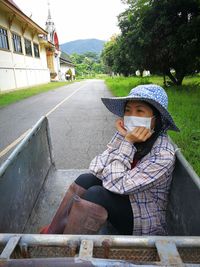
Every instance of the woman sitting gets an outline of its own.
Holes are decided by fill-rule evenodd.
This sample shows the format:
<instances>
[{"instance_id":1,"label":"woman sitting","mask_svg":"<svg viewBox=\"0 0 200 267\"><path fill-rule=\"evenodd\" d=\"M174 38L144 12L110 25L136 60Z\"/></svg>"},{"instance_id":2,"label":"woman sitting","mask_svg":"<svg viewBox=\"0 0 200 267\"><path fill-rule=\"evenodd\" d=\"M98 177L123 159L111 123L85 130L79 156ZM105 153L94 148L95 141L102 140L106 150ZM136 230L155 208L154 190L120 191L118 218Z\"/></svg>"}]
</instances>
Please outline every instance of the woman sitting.
<instances>
[{"instance_id":1,"label":"woman sitting","mask_svg":"<svg viewBox=\"0 0 200 267\"><path fill-rule=\"evenodd\" d=\"M119 234L126 235L166 235L166 212L169 190L175 163L175 151L166 133L167 130L179 131L167 109L168 103L168 99L167 95L162 87L151 84L137 86L132 89L127 97L122 97L102 98L104 105L113 113L119 117L115 123L117 131L104 152L93 159L89 167L90 173L80 175L69 188L58 209L51 223L42 229L41 233L52 234L96 234L107 220L115 227Z\"/></svg>"}]
</instances>

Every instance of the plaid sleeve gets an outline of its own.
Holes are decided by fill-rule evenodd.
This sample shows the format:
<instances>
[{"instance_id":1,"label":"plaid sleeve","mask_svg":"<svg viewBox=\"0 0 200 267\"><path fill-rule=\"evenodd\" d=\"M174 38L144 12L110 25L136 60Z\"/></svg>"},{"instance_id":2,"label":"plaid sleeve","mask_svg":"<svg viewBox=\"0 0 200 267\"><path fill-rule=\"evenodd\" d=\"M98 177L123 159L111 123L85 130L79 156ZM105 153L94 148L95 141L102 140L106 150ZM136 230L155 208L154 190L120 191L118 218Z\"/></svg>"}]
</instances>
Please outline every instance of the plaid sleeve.
<instances>
[{"instance_id":1,"label":"plaid sleeve","mask_svg":"<svg viewBox=\"0 0 200 267\"><path fill-rule=\"evenodd\" d=\"M107 148L103 153L95 157L91 162L89 168L90 172L92 173L100 179L102 178L102 172L106 166L108 166L113 159L118 153L118 150L121 144L121 143L124 139L124 137L118 132L116 132L110 142L108 143Z\"/></svg>"},{"instance_id":2,"label":"plaid sleeve","mask_svg":"<svg viewBox=\"0 0 200 267\"><path fill-rule=\"evenodd\" d=\"M104 187L113 192L121 194L130 194L136 192L143 191L156 185L162 181L162 179L166 179L166 175L163 174L170 173L175 160L174 152L164 146L159 149L157 153L152 152L141 161L136 167L131 170L131 164L134 154L136 150L133 145L128 142L124 140L121 144L119 148L108 164L105 164L102 170L101 174L101 178Z\"/></svg>"},{"instance_id":3,"label":"plaid sleeve","mask_svg":"<svg viewBox=\"0 0 200 267\"><path fill-rule=\"evenodd\" d=\"M124 137L117 131L114 135L109 143L108 143L107 147L112 149L115 148L119 148L119 147L121 143L124 139Z\"/></svg>"}]
</instances>

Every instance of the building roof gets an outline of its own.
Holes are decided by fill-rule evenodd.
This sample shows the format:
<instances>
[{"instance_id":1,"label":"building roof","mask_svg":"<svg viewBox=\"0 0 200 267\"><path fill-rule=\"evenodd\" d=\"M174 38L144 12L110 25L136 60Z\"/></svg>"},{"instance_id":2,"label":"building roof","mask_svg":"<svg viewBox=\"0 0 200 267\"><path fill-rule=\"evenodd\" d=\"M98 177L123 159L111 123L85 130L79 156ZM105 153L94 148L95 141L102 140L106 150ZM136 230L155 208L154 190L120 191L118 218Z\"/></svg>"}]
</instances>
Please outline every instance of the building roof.
<instances>
[{"instance_id":1,"label":"building roof","mask_svg":"<svg viewBox=\"0 0 200 267\"><path fill-rule=\"evenodd\" d=\"M72 66L75 66L72 62L68 54L64 53L66 52L61 51L61 53L60 58L61 62L66 63Z\"/></svg>"},{"instance_id":2,"label":"building roof","mask_svg":"<svg viewBox=\"0 0 200 267\"><path fill-rule=\"evenodd\" d=\"M14 6L20 10L21 10L16 4L13 0L8 0L8 2L9 2Z\"/></svg>"},{"instance_id":3,"label":"building roof","mask_svg":"<svg viewBox=\"0 0 200 267\"><path fill-rule=\"evenodd\" d=\"M25 30L28 27L33 30L34 33L47 35L48 33L41 27L24 13L23 12L15 3L13 0L1 0L0 3L0 10L7 13L8 15L10 26L12 25L13 21L14 20L18 20L22 25Z\"/></svg>"}]
</instances>

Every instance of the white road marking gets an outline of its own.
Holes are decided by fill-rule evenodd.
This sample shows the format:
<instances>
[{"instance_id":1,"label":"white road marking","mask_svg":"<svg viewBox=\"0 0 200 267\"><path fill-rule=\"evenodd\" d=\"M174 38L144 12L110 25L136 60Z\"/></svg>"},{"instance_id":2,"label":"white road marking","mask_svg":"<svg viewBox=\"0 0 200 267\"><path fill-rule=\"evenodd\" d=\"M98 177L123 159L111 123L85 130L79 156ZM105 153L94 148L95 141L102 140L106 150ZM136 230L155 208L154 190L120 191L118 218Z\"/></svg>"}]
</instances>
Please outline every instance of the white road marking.
<instances>
[{"instance_id":1,"label":"white road marking","mask_svg":"<svg viewBox=\"0 0 200 267\"><path fill-rule=\"evenodd\" d=\"M16 139L14 141L1 151L0 152L0 158L4 156L6 154L15 146L26 136L31 129L32 128L30 128L19 137ZM52 113L65 102L68 100L76 93L81 89L86 86L85 84L81 86L71 94L67 97L64 99L52 109L47 113L45 115L46 117L50 115Z\"/></svg>"},{"instance_id":2,"label":"white road marking","mask_svg":"<svg viewBox=\"0 0 200 267\"><path fill-rule=\"evenodd\" d=\"M87 85L84 85L80 87L70 95L63 100L58 104L51 110L44 116L48 116L53 112L60 106L70 98L81 89Z\"/></svg>"}]
</instances>

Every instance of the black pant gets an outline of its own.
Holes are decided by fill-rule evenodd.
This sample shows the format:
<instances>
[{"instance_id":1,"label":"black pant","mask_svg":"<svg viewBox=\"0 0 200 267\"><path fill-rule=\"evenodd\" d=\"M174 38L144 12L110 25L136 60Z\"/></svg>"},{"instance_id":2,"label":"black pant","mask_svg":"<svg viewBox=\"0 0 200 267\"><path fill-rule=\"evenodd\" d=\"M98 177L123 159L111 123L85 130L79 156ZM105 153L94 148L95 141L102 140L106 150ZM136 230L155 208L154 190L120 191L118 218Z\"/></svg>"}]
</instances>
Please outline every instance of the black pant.
<instances>
[{"instance_id":1,"label":"black pant","mask_svg":"<svg viewBox=\"0 0 200 267\"><path fill-rule=\"evenodd\" d=\"M108 214L108 219L113 226L115 227L119 234L128 235L132 235L133 225L133 215L131 206L130 201L128 195L124 195L116 194L106 189L102 185L102 181L92 174L87 173L81 175L76 179L75 183L79 185L87 190L82 198L89 201L102 206L107 210Z\"/></svg>"}]
</instances>

